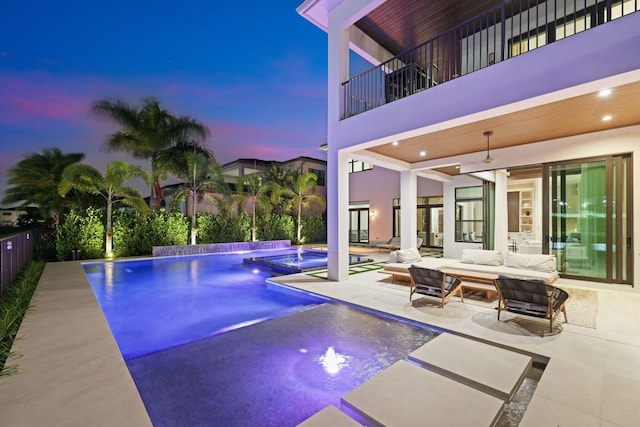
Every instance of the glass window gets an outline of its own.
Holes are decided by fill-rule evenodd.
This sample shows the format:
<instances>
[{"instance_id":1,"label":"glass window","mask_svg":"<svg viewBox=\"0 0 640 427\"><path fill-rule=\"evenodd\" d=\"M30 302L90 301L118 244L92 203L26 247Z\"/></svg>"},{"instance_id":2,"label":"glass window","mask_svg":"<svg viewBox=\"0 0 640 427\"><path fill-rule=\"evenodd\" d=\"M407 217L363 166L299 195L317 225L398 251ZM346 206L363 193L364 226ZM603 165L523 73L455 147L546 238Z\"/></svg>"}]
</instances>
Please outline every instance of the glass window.
<instances>
[{"instance_id":1,"label":"glass window","mask_svg":"<svg viewBox=\"0 0 640 427\"><path fill-rule=\"evenodd\" d=\"M370 170L374 167L369 163L368 163L356 160L349 160L349 173L359 172L367 170Z\"/></svg>"},{"instance_id":2,"label":"glass window","mask_svg":"<svg viewBox=\"0 0 640 427\"><path fill-rule=\"evenodd\" d=\"M623 1L614 2L611 6L611 18L606 21L616 19L620 17L631 13L636 11L637 7L634 0L627 0ZM605 11L606 14L606 8Z\"/></svg>"},{"instance_id":3,"label":"glass window","mask_svg":"<svg viewBox=\"0 0 640 427\"><path fill-rule=\"evenodd\" d=\"M632 233L631 214L629 201L632 197L630 171L631 155L617 155L608 157L550 165L548 169L548 226L550 231L549 252L555 255L558 263L558 271L566 275L584 277L609 283L631 283L633 275L633 263L629 244Z\"/></svg>"},{"instance_id":4,"label":"glass window","mask_svg":"<svg viewBox=\"0 0 640 427\"><path fill-rule=\"evenodd\" d=\"M317 178L316 184L319 186L326 186L326 177L325 172L324 170L309 168L309 172L313 173Z\"/></svg>"},{"instance_id":5,"label":"glass window","mask_svg":"<svg viewBox=\"0 0 640 427\"><path fill-rule=\"evenodd\" d=\"M462 187L456 189L455 238L456 242L475 242L482 243L484 234L484 221L483 186L474 186L472 187Z\"/></svg>"},{"instance_id":6,"label":"glass window","mask_svg":"<svg viewBox=\"0 0 640 427\"><path fill-rule=\"evenodd\" d=\"M558 40L575 34L591 27L591 14L586 13L586 16L581 16L574 19L568 19L563 22L556 25L555 35L555 39Z\"/></svg>"},{"instance_id":7,"label":"glass window","mask_svg":"<svg viewBox=\"0 0 640 427\"><path fill-rule=\"evenodd\" d=\"M530 35L532 36L523 35L520 37L512 40L511 49L511 55L512 57L529 51L539 47L544 46L547 42L546 37L546 33L543 31L541 31L536 34Z\"/></svg>"}]
</instances>

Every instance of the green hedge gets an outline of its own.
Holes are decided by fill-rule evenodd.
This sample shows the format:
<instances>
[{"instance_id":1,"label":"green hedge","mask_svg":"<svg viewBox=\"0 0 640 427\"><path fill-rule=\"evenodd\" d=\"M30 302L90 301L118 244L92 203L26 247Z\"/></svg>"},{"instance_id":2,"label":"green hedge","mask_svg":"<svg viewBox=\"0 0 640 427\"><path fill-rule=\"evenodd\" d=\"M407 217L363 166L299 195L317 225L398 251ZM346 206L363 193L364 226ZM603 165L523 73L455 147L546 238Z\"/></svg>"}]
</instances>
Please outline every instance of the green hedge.
<instances>
[{"instance_id":1,"label":"green hedge","mask_svg":"<svg viewBox=\"0 0 640 427\"><path fill-rule=\"evenodd\" d=\"M267 218L256 218L257 238L262 241L275 240L295 240L296 234L296 225L293 217L286 215L272 215Z\"/></svg>"},{"instance_id":2,"label":"green hedge","mask_svg":"<svg viewBox=\"0 0 640 427\"><path fill-rule=\"evenodd\" d=\"M308 217L302 217L302 234L305 242L310 243L322 243L326 242L327 236L326 226L324 219L320 216L310 216Z\"/></svg>"},{"instance_id":3,"label":"green hedge","mask_svg":"<svg viewBox=\"0 0 640 427\"><path fill-rule=\"evenodd\" d=\"M113 218L113 256L120 257L151 255L153 246L188 245L190 220L179 212L167 213L152 211L145 215L136 210L114 211ZM79 259L104 258L104 211L90 208L86 210L71 211L56 229L56 246L57 260L71 260L73 250L80 250ZM197 242L201 244L250 241L251 235L251 216L245 212L237 216L227 217L212 215L198 215L197 219L198 235ZM272 215L268 218L256 218L257 238L262 241L273 240L296 240L296 219L287 215ZM303 218L303 235L306 242L326 242L326 229L323 219L318 216Z\"/></svg>"},{"instance_id":4,"label":"green hedge","mask_svg":"<svg viewBox=\"0 0 640 427\"><path fill-rule=\"evenodd\" d=\"M43 270L46 263L41 261L31 261L22 271L14 283L13 282L0 299L0 376L7 375L17 372L17 365L8 365L9 362L19 357L19 353L11 352L11 348L16 338L17 333L24 316L31 306L31 300Z\"/></svg>"},{"instance_id":5,"label":"green hedge","mask_svg":"<svg viewBox=\"0 0 640 427\"><path fill-rule=\"evenodd\" d=\"M197 215L197 228L198 230L197 243L204 244L214 243L239 242L249 241L251 234L251 219L249 215L243 212L239 215L225 218L213 215Z\"/></svg>"},{"instance_id":6,"label":"green hedge","mask_svg":"<svg viewBox=\"0 0 640 427\"><path fill-rule=\"evenodd\" d=\"M189 225L188 219L180 212L166 213L151 211L145 216L138 211L128 210L117 212L113 217L113 250L114 256L119 257L146 255L151 255L153 246L186 245L188 241Z\"/></svg>"},{"instance_id":7,"label":"green hedge","mask_svg":"<svg viewBox=\"0 0 640 427\"><path fill-rule=\"evenodd\" d=\"M76 250L80 250L79 257L85 259L100 258L104 257L104 246L105 228L104 211L99 209L89 208L85 210L71 210L56 228L56 252L58 260L67 260L72 259L72 251Z\"/></svg>"}]
</instances>

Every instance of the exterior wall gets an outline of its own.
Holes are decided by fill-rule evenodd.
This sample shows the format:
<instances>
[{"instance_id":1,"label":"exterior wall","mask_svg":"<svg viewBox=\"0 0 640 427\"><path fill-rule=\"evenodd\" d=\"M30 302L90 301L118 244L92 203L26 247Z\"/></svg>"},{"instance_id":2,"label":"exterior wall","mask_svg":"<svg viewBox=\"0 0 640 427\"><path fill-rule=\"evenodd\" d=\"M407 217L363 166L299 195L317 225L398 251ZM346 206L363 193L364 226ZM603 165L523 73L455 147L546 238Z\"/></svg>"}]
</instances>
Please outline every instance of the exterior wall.
<instances>
[{"instance_id":1,"label":"exterior wall","mask_svg":"<svg viewBox=\"0 0 640 427\"><path fill-rule=\"evenodd\" d=\"M386 242L393 237L393 199L400 197L400 172L376 166L373 169L349 174L349 188L350 202L369 201L370 210L375 210L376 216L369 219L369 243L372 245ZM419 197L443 195L443 183L418 177L417 182L417 196Z\"/></svg>"},{"instance_id":2,"label":"exterior wall","mask_svg":"<svg viewBox=\"0 0 640 427\"><path fill-rule=\"evenodd\" d=\"M336 129L328 143L329 150L347 148L352 150L391 142L396 139L403 138L478 120L485 117L466 117L478 113L488 116L503 114L499 111L488 111L522 101L527 101L517 107L526 108L538 104L543 100L534 98L548 94L550 102L556 96L554 92L624 73L640 69L640 55L630 53L637 52L640 44L640 13L635 13L575 35L435 87L334 124ZM336 97L329 102L341 103L341 99ZM583 92L591 92L595 88L583 88Z\"/></svg>"}]
</instances>

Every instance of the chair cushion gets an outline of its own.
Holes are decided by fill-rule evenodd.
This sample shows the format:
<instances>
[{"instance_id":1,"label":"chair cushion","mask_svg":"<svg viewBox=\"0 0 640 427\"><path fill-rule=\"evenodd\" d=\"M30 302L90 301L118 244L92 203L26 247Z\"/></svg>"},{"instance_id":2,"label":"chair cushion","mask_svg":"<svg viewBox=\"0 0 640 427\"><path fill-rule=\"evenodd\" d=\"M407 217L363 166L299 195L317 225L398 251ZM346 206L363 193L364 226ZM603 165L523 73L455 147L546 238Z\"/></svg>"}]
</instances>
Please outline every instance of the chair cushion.
<instances>
[{"instance_id":1,"label":"chair cushion","mask_svg":"<svg viewBox=\"0 0 640 427\"><path fill-rule=\"evenodd\" d=\"M492 250L474 249L464 249L462 254L461 261L463 263L485 265L489 265L498 266L503 264L503 257L501 251Z\"/></svg>"},{"instance_id":2,"label":"chair cushion","mask_svg":"<svg viewBox=\"0 0 640 427\"><path fill-rule=\"evenodd\" d=\"M507 267L512 267L544 272L552 272L556 271L557 267L555 255L537 254L527 254L507 253L505 259L504 265Z\"/></svg>"},{"instance_id":3,"label":"chair cushion","mask_svg":"<svg viewBox=\"0 0 640 427\"><path fill-rule=\"evenodd\" d=\"M412 263L421 261L422 257L419 252L416 248L407 248L409 249L399 250L395 251L396 253L397 262L404 263Z\"/></svg>"}]
</instances>

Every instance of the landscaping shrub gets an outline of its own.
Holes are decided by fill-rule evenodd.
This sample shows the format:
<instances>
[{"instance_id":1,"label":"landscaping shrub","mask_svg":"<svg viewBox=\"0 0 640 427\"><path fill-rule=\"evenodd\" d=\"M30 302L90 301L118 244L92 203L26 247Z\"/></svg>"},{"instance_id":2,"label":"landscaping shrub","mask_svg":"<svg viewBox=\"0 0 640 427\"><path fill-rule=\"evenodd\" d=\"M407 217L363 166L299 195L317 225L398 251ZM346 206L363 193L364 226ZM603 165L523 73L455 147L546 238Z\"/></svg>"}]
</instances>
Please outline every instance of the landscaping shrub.
<instances>
[{"instance_id":1,"label":"landscaping shrub","mask_svg":"<svg viewBox=\"0 0 640 427\"><path fill-rule=\"evenodd\" d=\"M56 255L58 260L67 260L72 259L72 251L79 250L79 258L85 259L100 258L104 257L104 239L105 235L104 220L104 211L90 207L84 210L71 210L62 220L56 229Z\"/></svg>"},{"instance_id":2,"label":"landscaping shrub","mask_svg":"<svg viewBox=\"0 0 640 427\"><path fill-rule=\"evenodd\" d=\"M286 215L272 215L268 218L257 218L256 222L257 224L257 231L258 239L262 241L275 240L294 240L296 235L296 222L293 217Z\"/></svg>"},{"instance_id":3,"label":"landscaping shrub","mask_svg":"<svg viewBox=\"0 0 640 427\"><path fill-rule=\"evenodd\" d=\"M11 348L16 338L17 333L24 316L31 306L31 300L34 292L46 263L42 261L33 261L27 264L14 283L10 285L6 292L0 299L0 376L7 375L17 372L17 365L8 365L9 362L21 356L15 352L11 352Z\"/></svg>"},{"instance_id":4,"label":"landscaping shrub","mask_svg":"<svg viewBox=\"0 0 640 427\"><path fill-rule=\"evenodd\" d=\"M154 221L152 225L153 232L157 237L157 242L154 246L187 245L189 240L190 224L190 219L179 212L163 213L161 219L163 223L159 221Z\"/></svg>"},{"instance_id":5,"label":"landscaping shrub","mask_svg":"<svg viewBox=\"0 0 640 427\"><path fill-rule=\"evenodd\" d=\"M235 242L250 241L251 231L251 218L247 213L242 213L236 216L222 217L218 215L197 215L198 236L197 241L200 244Z\"/></svg>"},{"instance_id":6,"label":"landscaping shrub","mask_svg":"<svg viewBox=\"0 0 640 427\"><path fill-rule=\"evenodd\" d=\"M113 250L114 256L120 257L146 255L151 255L153 246L186 245L188 240L189 224L187 218L179 212L167 213L152 211L143 216L139 211L127 210L118 212L113 216L113 238L114 246Z\"/></svg>"},{"instance_id":7,"label":"landscaping shrub","mask_svg":"<svg viewBox=\"0 0 640 427\"><path fill-rule=\"evenodd\" d=\"M325 243L327 238L325 222L321 216L306 216L302 218L302 235L304 242L309 243Z\"/></svg>"}]
</instances>

